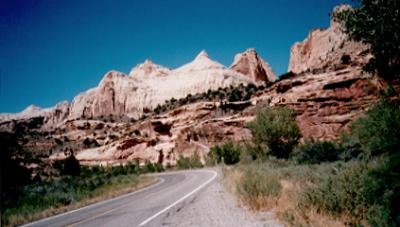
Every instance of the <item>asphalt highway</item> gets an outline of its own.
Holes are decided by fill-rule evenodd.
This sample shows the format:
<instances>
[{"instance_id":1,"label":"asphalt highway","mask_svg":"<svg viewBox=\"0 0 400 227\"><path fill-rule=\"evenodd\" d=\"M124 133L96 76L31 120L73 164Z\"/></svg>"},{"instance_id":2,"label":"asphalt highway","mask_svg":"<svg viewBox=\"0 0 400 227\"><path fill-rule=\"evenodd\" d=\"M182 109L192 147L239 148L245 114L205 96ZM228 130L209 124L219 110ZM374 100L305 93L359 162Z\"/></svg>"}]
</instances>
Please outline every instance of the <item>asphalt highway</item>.
<instances>
[{"instance_id":1,"label":"asphalt highway","mask_svg":"<svg viewBox=\"0 0 400 227\"><path fill-rule=\"evenodd\" d=\"M30 227L53 226L86 226L90 227L109 226L158 226L162 225L162 220L170 214L169 210L177 209L178 205L183 203L187 200L210 184L216 178L217 174L214 170L189 170L187 171L180 171L157 174L158 180L156 183L148 187L116 198L100 202L75 210L37 221L24 225Z\"/></svg>"}]
</instances>

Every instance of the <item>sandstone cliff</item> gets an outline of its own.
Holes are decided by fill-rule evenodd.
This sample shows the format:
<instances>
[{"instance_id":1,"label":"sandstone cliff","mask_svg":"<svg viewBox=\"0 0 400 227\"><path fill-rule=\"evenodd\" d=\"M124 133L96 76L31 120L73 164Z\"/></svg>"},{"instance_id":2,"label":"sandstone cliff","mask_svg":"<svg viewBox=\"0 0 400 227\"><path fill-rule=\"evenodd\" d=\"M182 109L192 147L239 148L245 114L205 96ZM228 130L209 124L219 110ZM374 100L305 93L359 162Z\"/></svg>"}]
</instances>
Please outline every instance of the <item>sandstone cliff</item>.
<instances>
[{"instance_id":1,"label":"sandstone cliff","mask_svg":"<svg viewBox=\"0 0 400 227\"><path fill-rule=\"evenodd\" d=\"M134 67L128 75L114 70L106 73L97 87L88 90L76 96L73 100L70 105L64 103L52 108L44 109L43 110L37 107L30 107L21 113L15 114L0 114L0 121L8 121L14 119L26 119L39 116L46 118L46 126L50 127L55 126L62 121L66 119L91 118L96 118L104 116L109 116L126 117L138 119L147 111L150 111L159 105L172 98L178 99L185 97L189 94L203 93L209 90L215 90L222 87L237 86L241 84L273 82L277 79L271 68L265 61L260 58L254 49L251 49L242 54L238 54L235 59L232 70L215 61L211 60L205 51L201 51L193 61L173 70L167 68L156 64L149 60Z\"/></svg>"},{"instance_id":2,"label":"sandstone cliff","mask_svg":"<svg viewBox=\"0 0 400 227\"><path fill-rule=\"evenodd\" d=\"M191 62L177 69L171 70L165 68L148 61L143 64L136 66L130 73L130 77L124 74L116 71L112 71L107 73L97 87L76 97L71 104L70 113L70 118L77 118L81 117L88 118L111 115L120 116L126 116L137 119L143 115L144 109L152 110L158 105L172 98L180 99L190 94L201 93L221 87L236 86L240 84L246 84L254 82L244 75L228 69L224 66L210 59L207 54L203 51Z\"/></svg>"},{"instance_id":3,"label":"sandstone cliff","mask_svg":"<svg viewBox=\"0 0 400 227\"><path fill-rule=\"evenodd\" d=\"M365 64L368 60L368 56L364 56L367 48L364 44L352 41L349 41L347 35L343 33L341 25L331 18L330 27L326 29L316 29L310 32L308 36L304 41L296 43L292 46L290 53L290 58L288 70L294 73L300 73L309 70L326 68L336 64L343 63L347 64L351 62L354 64ZM350 6L342 5L335 8L334 13Z\"/></svg>"}]
</instances>

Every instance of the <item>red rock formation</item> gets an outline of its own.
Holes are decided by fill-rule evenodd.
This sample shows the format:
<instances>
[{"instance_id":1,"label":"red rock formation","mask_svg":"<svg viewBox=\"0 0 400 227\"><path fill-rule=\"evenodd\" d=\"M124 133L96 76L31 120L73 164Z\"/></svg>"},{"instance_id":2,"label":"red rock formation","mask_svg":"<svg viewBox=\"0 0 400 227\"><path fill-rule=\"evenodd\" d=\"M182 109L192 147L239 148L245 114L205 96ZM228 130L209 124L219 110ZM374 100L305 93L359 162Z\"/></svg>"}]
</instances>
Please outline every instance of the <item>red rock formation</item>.
<instances>
[{"instance_id":1,"label":"red rock formation","mask_svg":"<svg viewBox=\"0 0 400 227\"><path fill-rule=\"evenodd\" d=\"M264 61L257 53L256 50L251 48L252 49L248 49L243 53L237 54L231 67L230 68L235 71L243 74L249 77L257 83L274 82L278 79L269 64Z\"/></svg>"}]
</instances>

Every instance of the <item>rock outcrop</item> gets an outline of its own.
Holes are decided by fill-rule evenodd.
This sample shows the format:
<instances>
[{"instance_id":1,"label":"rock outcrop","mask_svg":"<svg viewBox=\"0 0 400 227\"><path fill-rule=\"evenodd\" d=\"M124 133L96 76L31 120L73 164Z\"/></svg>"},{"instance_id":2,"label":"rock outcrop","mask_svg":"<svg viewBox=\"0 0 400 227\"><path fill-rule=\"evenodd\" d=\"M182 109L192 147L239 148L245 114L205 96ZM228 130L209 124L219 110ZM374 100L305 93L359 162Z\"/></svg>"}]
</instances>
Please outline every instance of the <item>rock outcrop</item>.
<instances>
[{"instance_id":1,"label":"rock outcrop","mask_svg":"<svg viewBox=\"0 0 400 227\"><path fill-rule=\"evenodd\" d=\"M368 107L379 99L380 82L366 77L362 72L361 66L350 66L337 70L331 70L315 74L311 72L292 78L279 81L253 96L241 110L233 108L226 110L226 106L242 105L242 102L232 103L224 103L204 101L185 105L169 111L132 124L114 123L105 123L107 130L95 130L97 136L93 136L93 128L98 128L96 121L89 120L92 129L78 130L85 123L71 122L79 125L64 131L69 131L69 140L81 141L88 137L100 142L100 146L93 148L83 149L77 152L77 158L85 164L112 164L134 160L160 162L160 156L164 165L175 165L180 156L189 156L196 153L201 157L205 157L211 147L229 140L236 141L248 141L251 137L251 132L245 125L256 117L256 109L261 107L286 106L294 110L297 121L304 137L325 140L337 139L342 131L346 131L351 122L361 116ZM64 158L62 153L53 154L52 159ZM115 139L110 138L110 134L114 135Z\"/></svg>"},{"instance_id":2,"label":"rock outcrop","mask_svg":"<svg viewBox=\"0 0 400 227\"><path fill-rule=\"evenodd\" d=\"M280 81L262 94L255 100L260 105L263 103L269 106L275 106L279 105L286 106L294 110L297 116L297 121L304 137L322 140L328 140L337 139L340 135L340 133L347 130L350 123L357 118L372 104L379 100L378 92L382 87L380 81L369 78L363 74L361 66L354 67L350 66L339 70L331 70L315 74L309 72L293 78Z\"/></svg>"},{"instance_id":3,"label":"rock outcrop","mask_svg":"<svg viewBox=\"0 0 400 227\"><path fill-rule=\"evenodd\" d=\"M34 105L29 105L27 108L20 112L15 114L7 113L0 114L0 121L18 120L22 119L26 119L33 118L41 116L45 116L49 114L51 110L51 108L44 109Z\"/></svg>"},{"instance_id":4,"label":"rock outcrop","mask_svg":"<svg viewBox=\"0 0 400 227\"><path fill-rule=\"evenodd\" d=\"M45 119L45 123L44 127L49 128L53 128L57 126L57 124L58 124L64 120L69 116L69 103L66 101L64 101L59 103L53 108L51 110L48 114Z\"/></svg>"},{"instance_id":5,"label":"rock outcrop","mask_svg":"<svg viewBox=\"0 0 400 227\"><path fill-rule=\"evenodd\" d=\"M34 105L29 105L26 109L19 113L13 114L0 114L0 125L1 123L0 131L4 131L1 129L8 129L6 131L13 131L16 125L16 122L25 120L36 119L35 124L39 127L46 130L56 127L58 123L59 123L66 119L69 115L69 104L67 101L63 101L50 108L41 108ZM36 120L40 119L40 121Z\"/></svg>"},{"instance_id":6,"label":"rock outcrop","mask_svg":"<svg viewBox=\"0 0 400 227\"><path fill-rule=\"evenodd\" d=\"M66 119L95 118L107 116L126 117L138 119L147 111L150 111L158 105L164 104L166 100L183 98L190 94L202 93L207 91L231 86L235 87L241 84L245 85L250 83L271 82L277 80L270 66L260 58L254 49L250 49L244 53L236 56L232 69L230 69L219 63L210 59L208 55L205 51L201 51L193 61L178 68L172 70L160 65L155 64L150 60L146 60L145 62L134 67L128 75L114 70L106 73L97 87L88 90L76 96L70 105L64 104L48 109L42 109L35 107L30 107L21 113L15 114L4 114L0 115L0 121L5 121L15 119L26 119L35 116L47 117L46 126L55 126L62 121Z\"/></svg>"},{"instance_id":7,"label":"rock outcrop","mask_svg":"<svg viewBox=\"0 0 400 227\"><path fill-rule=\"evenodd\" d=\"M243 74L249 77L254 81L259 84L264 84L270 82L274 82L278 79L269 64L264 61L257 53L252 47L251 49L247 49L244 53L240 53L235 56L234 61L230 68L235 71Z\"/></svg>"},{"instance_id":8,"label":"rock outcrop","mask_svg":"<svg viewBox=\"0 0 400 227\"><path fill-rule=\"evenodd\" d=\"M217 62L210 59L207 53L203 49L196 57L193 61L180 67L173 71L176 73L187 73L204 71L211 70L225 70L226 68L225 66Z\"/></svg>"},{"instance_id":9,"label":"rock outcrop","mask_svg":"<svg viewBox=\"0 0 400 227\"><path fill-rule=\"evenodd\" d=\"M331 17L330 27L326 29L316 29L310 32L307 38L303 41L294 44L291 49L290 60L288 70L289 72L300 73L309 70L326 68L339 63L348 64L363 64L368 61L368 57L364 56L367 46L361 43L352 41L349 40L347 35L343 33L343 30L340 24L336 22ZM350 7L346 5L342 5L335 8L333 14L344 9Z\"/></svg>"},{"instance_id":10,"label":"rock outcrop","mask_svg":"<svg viewBox=\"0 0 400 227\"><path fill-rule=\"evenodd\" d=\"M117 116L127 116L133 118L140 118L146 110L152 110L157 106L172 98L178 99L183 98L189 94L203 93L209 90L213 90L223 87L236 86L240 84L244 84L253 83L254 81L248 77L242 74L229 69L217 62L210 59L205 51L202 51L193 61L176 69L171 70L148 61L135 67L128 76L122 73L115 71L108 72L99 84L99 86L79 95L75 97L71 105L70 112L70 118L78 118L82 117L87 118L112 115Z\"/></svg>"},{"instance_id":11,"label":"rock outcrop","mask_svg":"<svg viewBox=\"0 0 400 227\"><path fill-rule=\"evenodd\" d=\"M154 64L151 60L147 59L144 63L140 64L133 68L129 74L131 77L139 79L144 80L148 78L151 78L159 76L164 76L168 75L171 71L167 68L160 65Z\"/></svg>"}]
</instances>

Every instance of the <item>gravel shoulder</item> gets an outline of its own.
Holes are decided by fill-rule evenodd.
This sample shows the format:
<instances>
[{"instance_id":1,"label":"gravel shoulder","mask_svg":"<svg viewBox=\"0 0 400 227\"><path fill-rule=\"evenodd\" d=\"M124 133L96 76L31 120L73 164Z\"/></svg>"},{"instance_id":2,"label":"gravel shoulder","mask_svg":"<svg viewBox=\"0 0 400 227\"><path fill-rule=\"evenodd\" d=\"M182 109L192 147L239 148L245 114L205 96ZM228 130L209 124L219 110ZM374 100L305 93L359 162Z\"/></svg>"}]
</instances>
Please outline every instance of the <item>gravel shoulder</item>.
<instances>
[{"instance_id":1,"label":"gravel shoulder","mask_svg":"<svg viewBox=\"0 0 400 227\"><path fill-rule=\"evenodd\" d=\"M220 226L228 226L233 227L237 226L244 227L259 227L263 226L270 227L278 227L285 226L277 221L272 212L254 213L245 208L240 206L234 196L225 189L222 183L222 176L221 171L218 170L218 177L208 186L175 207L169 211L162 221L162 226L197 226L201 227Z\"/></svg>"}]
</instances>

